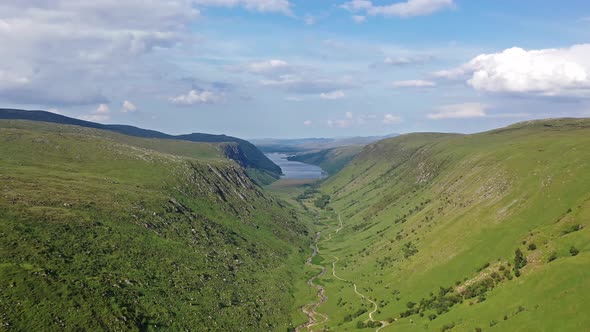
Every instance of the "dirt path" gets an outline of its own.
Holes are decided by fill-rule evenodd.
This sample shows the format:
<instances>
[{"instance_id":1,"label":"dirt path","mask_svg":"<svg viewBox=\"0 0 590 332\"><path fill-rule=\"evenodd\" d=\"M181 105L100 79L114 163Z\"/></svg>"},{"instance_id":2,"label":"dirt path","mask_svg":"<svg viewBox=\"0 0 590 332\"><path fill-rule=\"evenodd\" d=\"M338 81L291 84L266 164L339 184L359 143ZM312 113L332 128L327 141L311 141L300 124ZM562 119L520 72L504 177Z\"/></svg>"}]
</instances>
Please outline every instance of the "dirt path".
<instances>
[{"instance_id":1,"label":"dirt path","mask_svg":"<svg viewBox=\"0 0 590 332\"><path fill-rule=\"evenodd\" d=\"M377 321L373 318L373 314L377 312L379 308L378 304L374 301L364 295L357 290L357 285L351 281L345 279L340 277L336 273L336 264L339 260L339 257L333 256L335 260L332 263L332 274L335 278L339 280L353 285L354 292L364 300L372 304L373 305L373 309L368 315L370 321L373 322ZM379 321L382 325L375 330L378 332L383 328L389 325L389 321ZM336 230L336 234L342 227L342 221L339 213L338 215L339 223L339 228Z\"/></svg>"},{"instance_id":2,"label":"dirt path","mask_svg":"<svg viewBox=\"0 0 590 332\"><path fill-rule=\"evenodd\" d=\"M315 284L314 281L324 275L326 271L326 267L321 265L321 272L308 280L307 283L309 286L314 288L318 290L318 296L320 300L317 302L307 304L302 307L302 311L308 317L309 321L297 327L296 327L295 331L298 332L304 329L308 330L313 326L324 323L328 321L328 316L324 314L316 312L316 309L321 305L326 302L327 298L324 287ZM313 250L312 255L306 260L306 265L311 266L317 266L312 263L313 258L319 253L317 245L319 241L321 236L321 232L317 232L314 242L311 246ZM317 319L318 316L321 317L321 321Z\"/></svg>"},{"instance_id":3,"label":"dirt path","mask_svg":"<svg viewBox=\"0 0 590 332\"><path fill-rule=\"evenodd\" d=\"M308 280L306 284L318 290L318 297L321 299L317 302L307 304L302 307L302 310L309 319L309 321L297 327L294 331L298 332L304 329L310 330L311 327L325 323L329 320L328 316L322 313L316 311L318 307L325 303L328 298L324 287L314 284L314 280L318 279L324 275L326 271L326 267L321 265L321 272ZM355 293L365 301L369 302L373 305L373 309L368 315L370 322L376 322L372 315L377 312L379 308L377 303L358 291L356 284L351 281L342 278L336 274L336 264L340 258L336 256L331 256L335 258L332 264L332 274L334 278L352 285ZM311 266L317 266L312 263L313 258L320 253L317 246L321 236L321 232L318 232L314 242L311 246L313 250L312 255L306 260L306 265ZM321 242L325 242L331 240L333 234L338 234L343 227L343 223L340 214L338 214L339 223L338 228L325 239ZM389 325L389 321L379 321L382 325L375 330L378 332L383 328ZM321 317L321 320L320 320L316 317Z\"/></svg>"}]
</instances>

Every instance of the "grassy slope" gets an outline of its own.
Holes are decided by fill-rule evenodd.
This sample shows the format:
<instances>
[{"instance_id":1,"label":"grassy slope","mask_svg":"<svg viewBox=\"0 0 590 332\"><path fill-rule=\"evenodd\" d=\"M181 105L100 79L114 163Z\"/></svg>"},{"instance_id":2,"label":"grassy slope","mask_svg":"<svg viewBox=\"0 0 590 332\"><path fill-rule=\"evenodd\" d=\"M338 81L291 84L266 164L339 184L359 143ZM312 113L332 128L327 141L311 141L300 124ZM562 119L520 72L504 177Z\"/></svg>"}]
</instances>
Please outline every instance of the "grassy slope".
<instances>
[{"instance_id":1,"label":"grassy slope","mask_svg":"<svg viewBox=\"0 0 590 332\"><path fill-rule=\"evenodd\" d=\"M582 331L590 328L590 317L579 313L587 311L590 290L590 120L559 119L518 124L504 129L473 135L413 134L382 141L369 146L347 167L324 184L322 189L333 196L331 207L342 215L345 228L322 247L319 259L329 266L338 255L337 274L358 284L359 289L381 305L375 317L379 320L397 318L394 323L381 331L440 331L444 325L454 325L453 331L473 331L477 327L487 330L508 331ZM322 281L327 287L329 298L323 309L331 318L327 325L334 330L355 330L357 321L368 320L366 313L348 323L343 323L344 317L362 308L368 309L347 285L328 275ZM451 287L450 294L456 293L465 299L446 310L426 309L405 319L399 314L408 310L407 303L430 298L431 291L436 297L441 287ZM469 297L464 291L467 286L489 279L494 271L501 275L483 297ZM518 278L514 276L514 256L518 247L529 261ZM573 245L581 252L575 257L568 252ZM501 264L508 272L505 278L500 270ZM438 317L431 321L426 317L436 313ZM527 248L532 242L538 247L534 250ZM549 263L549 258L554 252L557 258ZM478 272L487 262L491 265Z\"/></svg>"},{"instance_id":2,"label":"grassy slope","mask_svg":"<svg viewBox=\"0 0 590 332\"><path fill-rule=\"evenodd\" d=\"M325 170L329 175L335 174L343 168L362 150L363 146L346 146L342 147L332 148L319 151L310 152L298 154L290 157L288 159L318 166Z\"/></svg>"},{"instance_id":3,"label":"grassy slope","mask_svg":"<svg viewBox=\"0 0 590 332\"><path fill-rule=\"evenodd\" d=\"M160 144L165 144L161 139L182 140L193 142L212 143L232 143L230 145L238 148L239 153L236 153L235 149L222 149L222 152L228 152L225 156L236 161L249 170L253 174L256 181L267 181L258 183L267 184L279 178L281 172L280 168L269 160L261 151L248 141L233 137L224 135L217 135L198 133L174 136L152 130L148 130L131 126L123 125L107 125L76 119L53 113L44 111L29 111L13 109L6 109L0 108L0 119L13 120L19 120L40 121L44 123L53 123L65 125L72 125L89 128L106 130L129 136L144 138L153 138L160 139ZM216 144L226 148L229 144ZM168 143L169 147L177 143Z\"/></svg>"},{"instance_id":4,"label":"grassy slope","mask_svg":"<svg viewBox=\"0 0 590 332\"><path fill-rule=\"evenodd\" d=\"M254 186L235 163L220 157L220 151L213 145L130 137L94 129L19 121L0 121L0 330L149 330L153 329L235 331L285 330L290 324L290 315L296 305L292 285L302 272L293 267L301 265L306 244L306 231L294 210Z\"/></svg>"}]
</instances>

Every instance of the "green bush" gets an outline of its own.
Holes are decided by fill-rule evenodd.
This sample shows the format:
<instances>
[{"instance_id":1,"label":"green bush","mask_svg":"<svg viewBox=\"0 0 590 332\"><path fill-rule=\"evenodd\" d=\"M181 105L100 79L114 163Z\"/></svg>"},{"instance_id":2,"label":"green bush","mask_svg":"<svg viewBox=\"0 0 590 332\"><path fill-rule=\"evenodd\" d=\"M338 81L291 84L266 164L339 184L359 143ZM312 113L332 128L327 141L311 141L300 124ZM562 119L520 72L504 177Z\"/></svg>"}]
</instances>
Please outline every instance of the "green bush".
<instances>
[{"instance_id":1,"label":"green bush","mask_svg":"<svg viewBox=\"0 0 590 332\"><path fill-rule=\"evenodd\" d=\"M528 245L528 249L532 251L532 250L536 250L537 246L535 245L537 244L531 243Z\"/></svg>"},{"instance_id":2,"label":"green bush","mask_svg":"<svg viewBox=\"0 0 590 332\"><path fill-rule=\"evenodd\" d=\"M514 264L515 269L520 269L526 265L527 263L527 261L522 252L520 249L516 249L515 253Z\"/></svg>"},{"instance_id":3,"label":"green bush","mask_svg":"<svg viewBox=\"0 0 590 332\"><path fill-rule=\"evenodd\" d=\"M573 246L572 246L569 251L572 256L576 256L579 252L579 250Z\"/></svg>"}]
</instances>

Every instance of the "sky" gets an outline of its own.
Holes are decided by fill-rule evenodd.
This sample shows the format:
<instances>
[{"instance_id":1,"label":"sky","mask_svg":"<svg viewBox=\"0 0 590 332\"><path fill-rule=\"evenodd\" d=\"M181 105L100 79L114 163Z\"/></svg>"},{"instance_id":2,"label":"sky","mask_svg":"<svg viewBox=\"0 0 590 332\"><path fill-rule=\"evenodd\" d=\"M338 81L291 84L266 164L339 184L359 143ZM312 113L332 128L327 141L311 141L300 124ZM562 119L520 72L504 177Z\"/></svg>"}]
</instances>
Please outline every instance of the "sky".
<instances>
[{"instance_id":1,"label":"sky","mask_svg":"<svg viewBox=\"0 0 590 332\"><path fill-rule=\"evenodd\" d=\"M421 131L478 132L529 119L590 116L590 3L586 0L494 0L86 0L2 0L0 10L0 107L47 110L73 117L103 123L128 124L174 134L200 132L231 135L246 138L283 138L369 136Z\"/></svg>"}]
</instances>

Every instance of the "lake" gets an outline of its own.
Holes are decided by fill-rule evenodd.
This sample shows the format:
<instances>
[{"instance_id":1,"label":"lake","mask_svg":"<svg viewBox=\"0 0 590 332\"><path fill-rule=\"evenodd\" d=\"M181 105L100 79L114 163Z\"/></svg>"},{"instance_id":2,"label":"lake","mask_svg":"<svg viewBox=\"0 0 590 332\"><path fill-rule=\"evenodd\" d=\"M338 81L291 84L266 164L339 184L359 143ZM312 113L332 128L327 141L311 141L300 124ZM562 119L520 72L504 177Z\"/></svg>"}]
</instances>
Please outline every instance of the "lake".
<instances>
[{"instance_id":1,"label":"lake","mask_svg":"<svg viewBox=\"0 0 590 332\"><path fill-rule=\"evenodd\" d=\"M284 174L280 179L321 179L327 176L326 174L320 167L295 161L291 161L287 160L288 154L280 153L269 153L265 155L281 168Z\"/></svg>"}]
</instances>

